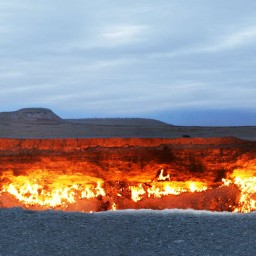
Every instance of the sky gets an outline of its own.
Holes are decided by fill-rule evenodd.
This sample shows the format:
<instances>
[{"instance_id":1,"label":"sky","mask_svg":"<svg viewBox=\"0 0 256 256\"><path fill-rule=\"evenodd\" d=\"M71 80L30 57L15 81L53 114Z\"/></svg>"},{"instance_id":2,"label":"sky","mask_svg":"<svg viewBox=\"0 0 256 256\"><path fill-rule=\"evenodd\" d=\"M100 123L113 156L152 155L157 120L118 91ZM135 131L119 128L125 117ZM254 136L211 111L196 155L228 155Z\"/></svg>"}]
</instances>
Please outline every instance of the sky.
<instances>
[{"instance_id":1,"label":"sky","mask_svg":"<svg viewBox=\"0 0 256 256\"><path fill-rule=\"evenodd\" d=\"M136 117L155 118L175 125L256 125L256 0L132 0L126 1L108 0L9 0L0 2L0 112L16 110L27 107L43 107L52 109L55 113L64 118Z\"/></svg>"}]
</instances>

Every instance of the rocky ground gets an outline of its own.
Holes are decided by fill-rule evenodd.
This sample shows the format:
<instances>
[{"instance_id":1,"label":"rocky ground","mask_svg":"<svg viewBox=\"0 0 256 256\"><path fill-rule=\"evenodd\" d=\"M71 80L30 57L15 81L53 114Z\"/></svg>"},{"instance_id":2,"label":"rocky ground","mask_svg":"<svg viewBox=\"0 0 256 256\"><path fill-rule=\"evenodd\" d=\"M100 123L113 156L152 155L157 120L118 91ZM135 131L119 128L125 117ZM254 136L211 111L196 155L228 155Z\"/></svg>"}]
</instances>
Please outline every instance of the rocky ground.
<instances>
[{"instance_id":1,"label":"rocky ground","mask_svg":"<svg viewBox=\"0 0 256 256\"><path fill-rule=\"evenodd\" d=\"M38 212L22 210L18 208L0 210L0 256L15 255L77 255L109 255L113 256L118 255L201 255L240 255L255 255L256 230L256 213L245 214L215 213L188 210L184 211L179 210L165 211L125 211L93 213L69 213L49 211L45 212Z\"/></svg>"},{"instance_id":2,"label":"rocky ground","mask_svg":"<svg viewBox=\"0 0 256 256\"><path fill-rule=\"evenodd\" d=\"M239 127L210 127L188 126L178 126L164 123L157 120L141 118L114 118L106 119L102 118L88 119L63 119L48 109L38 108L33 108L31 109L23 109L12 112L4 112L0 113L0 138L82 138L103 137L107 138L111 137L150 138L168 138L193 137L229 137L231 136L248 140L256 140L256 126L251 126L247 127L243 126Z\"/></svg>"}]
</instances>

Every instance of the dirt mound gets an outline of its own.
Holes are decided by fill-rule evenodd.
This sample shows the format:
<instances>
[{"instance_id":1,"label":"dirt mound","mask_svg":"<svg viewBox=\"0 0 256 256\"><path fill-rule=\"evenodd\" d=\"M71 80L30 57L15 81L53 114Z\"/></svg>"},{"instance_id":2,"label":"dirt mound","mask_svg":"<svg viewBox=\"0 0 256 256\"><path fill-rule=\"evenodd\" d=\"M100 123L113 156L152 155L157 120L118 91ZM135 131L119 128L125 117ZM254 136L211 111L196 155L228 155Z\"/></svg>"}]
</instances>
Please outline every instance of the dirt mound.
<instances>
[{"instance_id":1,"label":"dirt mound","mask_svg":"<svg viewBox=\"0 0 256 256\"><path fill-rule=\"evenodd\" d=\"M19 122L23 123L44 122L59 122L63 121L63 120L49 109L43 108L24 108L17 111L9 112L1 112L0 115L0 122Z\"/></svg>"}]
</instances>

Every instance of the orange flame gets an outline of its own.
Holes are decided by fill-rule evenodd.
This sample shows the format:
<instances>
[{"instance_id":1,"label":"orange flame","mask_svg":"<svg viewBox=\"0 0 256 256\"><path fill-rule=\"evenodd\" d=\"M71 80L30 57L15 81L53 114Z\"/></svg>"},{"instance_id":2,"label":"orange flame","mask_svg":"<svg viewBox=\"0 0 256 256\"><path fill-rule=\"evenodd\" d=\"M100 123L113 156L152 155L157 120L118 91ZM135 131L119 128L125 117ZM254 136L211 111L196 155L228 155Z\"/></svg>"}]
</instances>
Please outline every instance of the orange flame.
<instances>
[{"instance_id":1,"label":"orange flame","mask_svg":"<svg viewBox=\"0 0 256 256\"><path fill-rule=\"evenodd\" d=\"M170 175L164 173L164 169L160 171L157 181L147 183L135 182L128 184L124 192L124 187L117 190L111 188L114 194L107 194L105 190L107 187L101 179L79 173L75 173L46 170L29 170L26 174L17 176L11 171L4 171L0 177L0 196L4 194L10 195L21 203L22 206L29 207L31 206L40 207L44 209L61 207L61 209L65 209L71 205L84 200L89 200L95 198L99 198L98 202L106 209L116 210L120 205L118 204L124 195L127 201L128 196L135 203L148 198L161 198L170 195L179 195L183 193L192 193L205 191L211 189L205 182L199 180L179 181L170 181ZM248 212L256 210L256 170L234 170L231 176L222 180L222 186L228 187L231 186L235 187L240 194L239 202L231 209L236 212ZM104 197L107 199L102 199Z\"/></svg>"},{"instance_id":2,"label":"orange flame","mask_svg":"<svg viewBox=\"0 0 256 256\"><path fill-rule=\"evenodd\" d=\"M158 198L169 195L178 195L185 192L199 192L207 190L207 186L202 182L197 181L177 182L169 182L165 181L167 182L156 182L150 187L146 189L143 188L142 183L138 186L130 186L132 200L135 202L142 200L144 195L147 195L147 197L151 197Z\"/></svg>"},{"instance_id":3,"label":"orange flame","mask_svg":"<svg viewBox=\"0 0 256 256\"><path fill-rule=\"evenodd\" d=\"M233 185L237 186L240 191L240 193L239 206L233 211L238 212L248 212L255 211L256 209L256 177L253 172L252 174L250 171L245 172L242 170L235 170L232 175L229 179L222 179L224 186L228 186Z\"/></svg>"},{"instance_id":4,"label":"orange flame","mask_svg":"<svg viewBox=\"0 0 256 256\"><path fill-rule=\"evenodd\" d=\"M26 205L30 206L34 205L44 207L54 207L59 206L66 207L70 204L75 203L79 199L87 198L88 199L96 197L100 195L105 197L105 192L101 185L100 181L95 182L95 178L88 177L87 176L88 180L83 176L79 174L63 175L56 172L45 172L41 170L31 171L28 176L14 176L12 172L6 172L0 179L6 178L11 181L3 184L2 193L8 193L13 196Z\"/></svg>"}]
</instances>

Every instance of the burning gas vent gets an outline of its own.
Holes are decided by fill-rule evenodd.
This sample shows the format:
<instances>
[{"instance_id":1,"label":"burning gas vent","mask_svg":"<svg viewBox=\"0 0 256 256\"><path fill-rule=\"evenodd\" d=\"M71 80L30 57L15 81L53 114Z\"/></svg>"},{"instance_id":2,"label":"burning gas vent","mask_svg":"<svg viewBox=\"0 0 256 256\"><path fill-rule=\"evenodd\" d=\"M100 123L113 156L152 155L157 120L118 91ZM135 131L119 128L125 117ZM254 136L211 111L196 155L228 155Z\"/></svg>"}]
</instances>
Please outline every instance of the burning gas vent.
<instances>
[{"instance_id":1,"label":"burning gas vent","mask_svg":"<svg viewBox=\"0 0 256 256\"><path fill-rule=\"evenodd\" d=\"M201 210L247 212L256 210L256 143L229 138L215 139L188 139L72 139L24 140L4 139L0 140L0 207L19 207L40 210L51 209L71 211L82 211L86 212L122 209L157 209L176 208L185 209L189 208Z\"/></svg>"}]
</instances>

